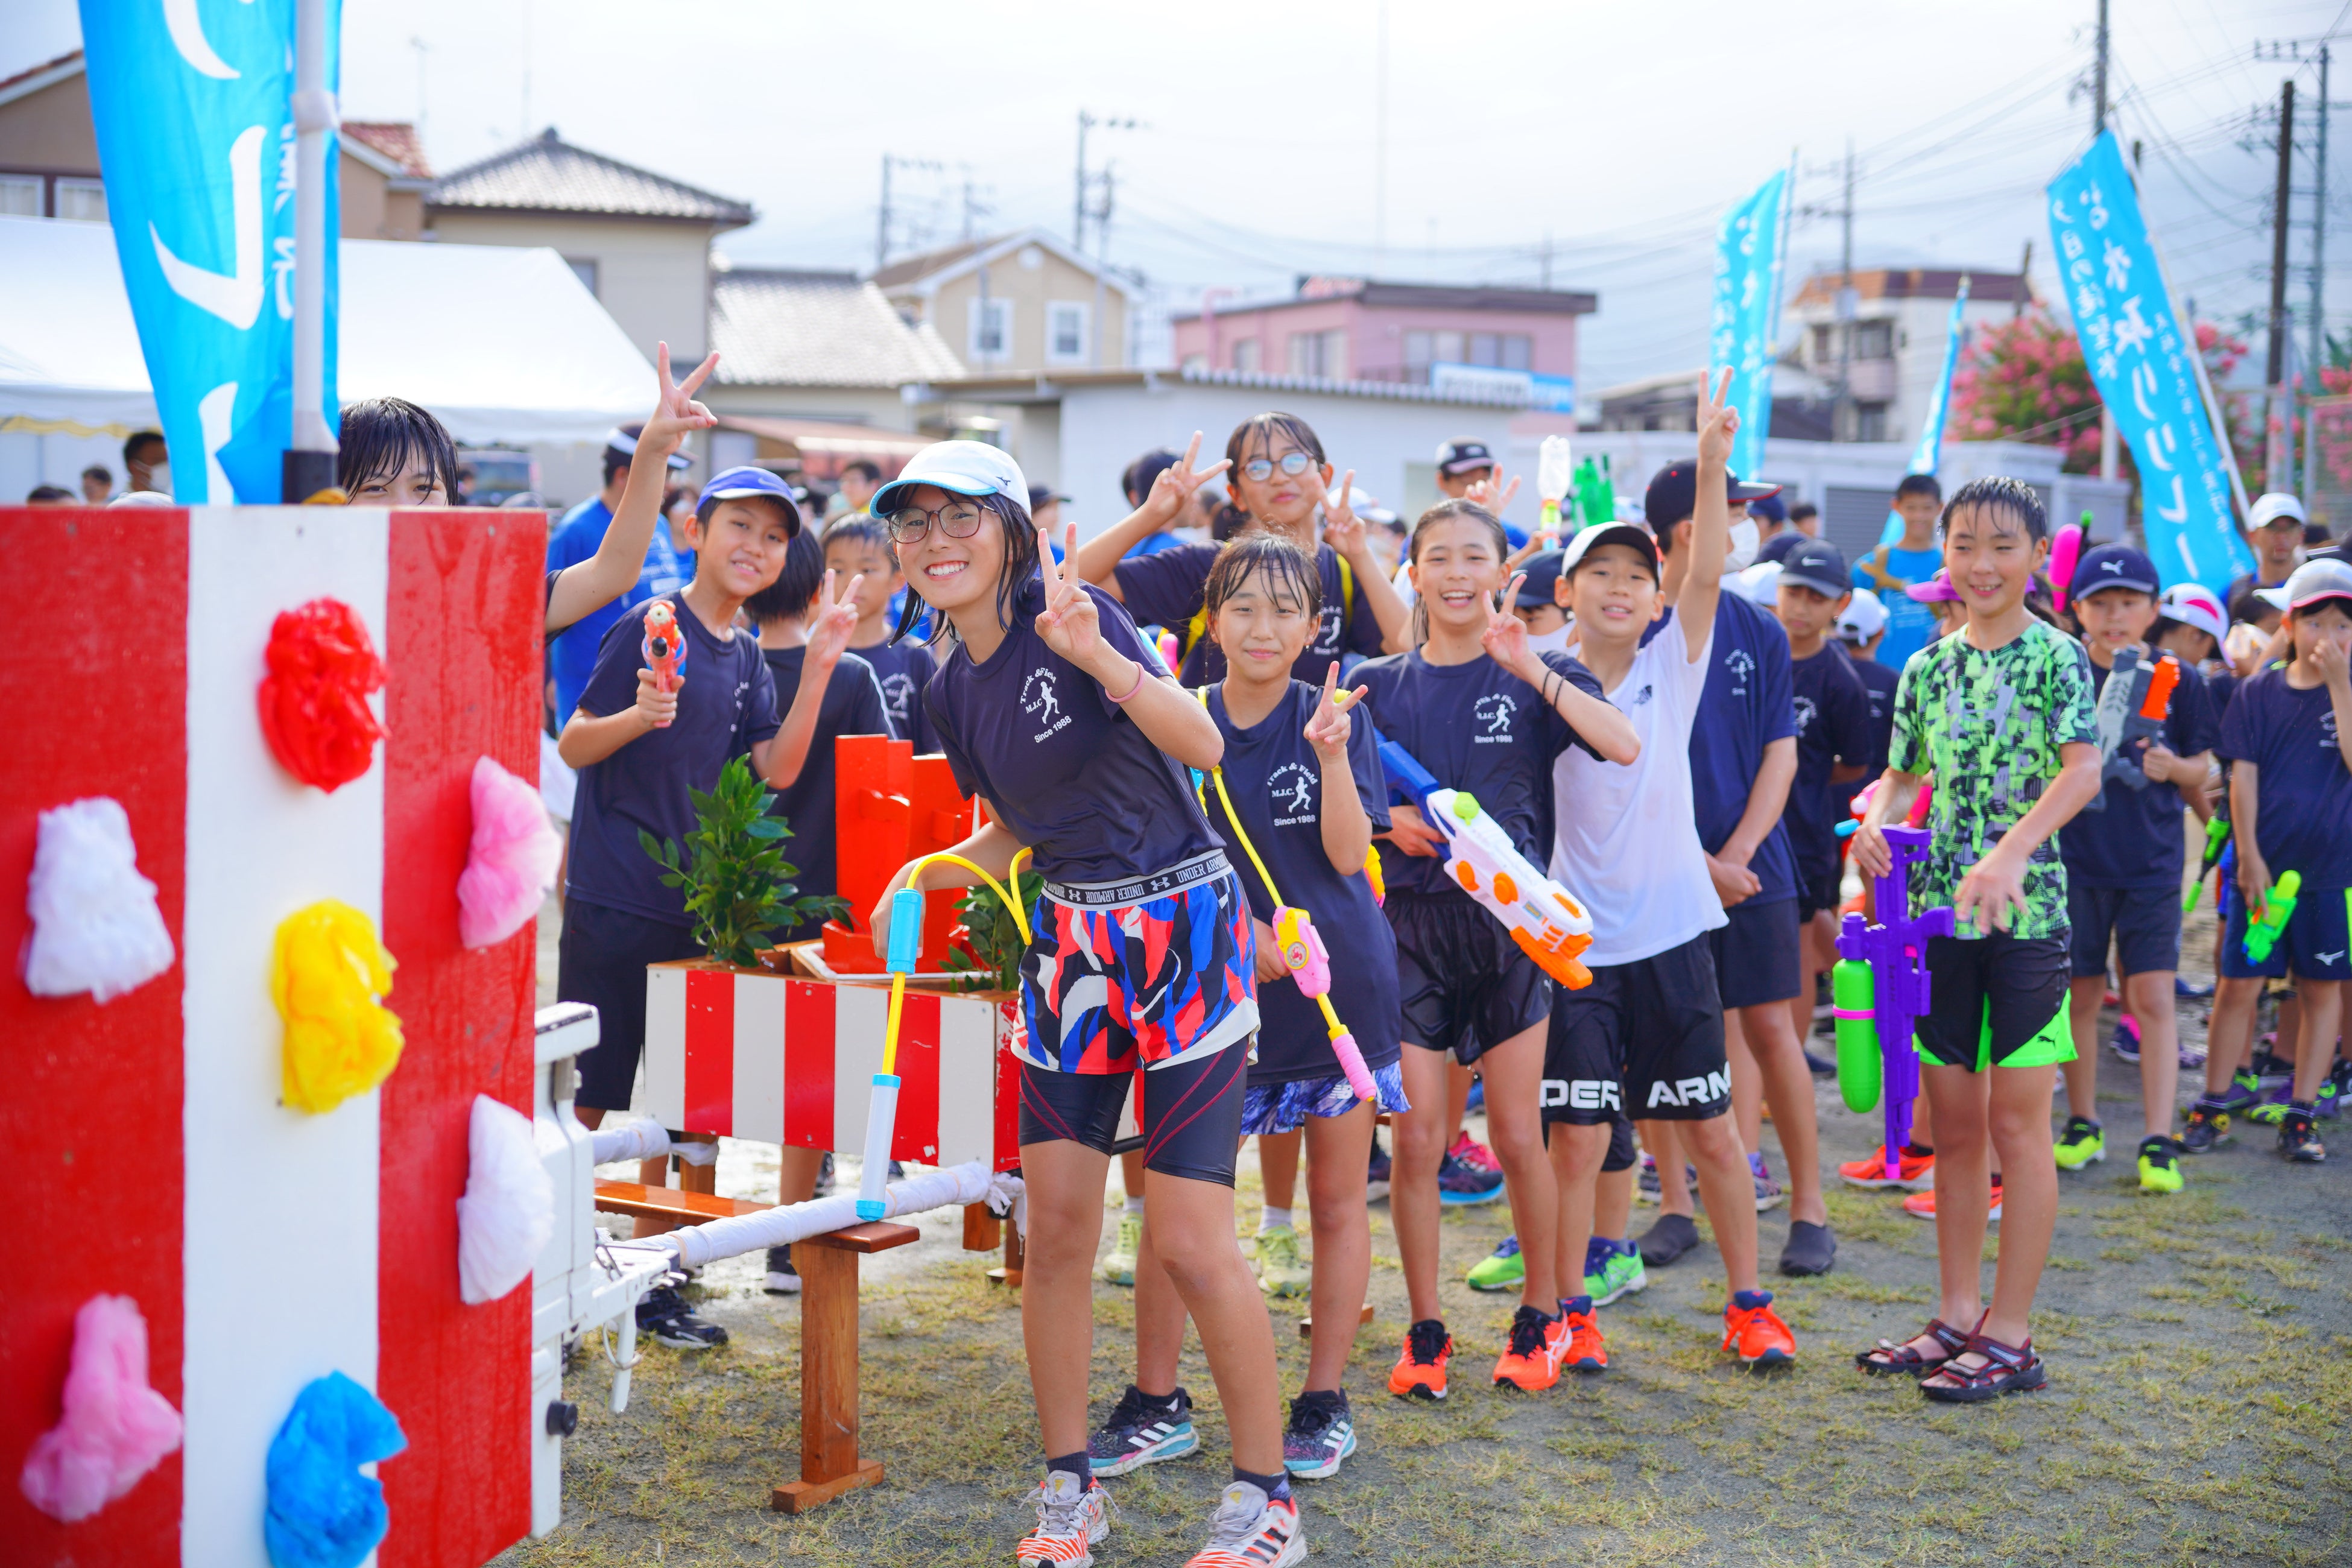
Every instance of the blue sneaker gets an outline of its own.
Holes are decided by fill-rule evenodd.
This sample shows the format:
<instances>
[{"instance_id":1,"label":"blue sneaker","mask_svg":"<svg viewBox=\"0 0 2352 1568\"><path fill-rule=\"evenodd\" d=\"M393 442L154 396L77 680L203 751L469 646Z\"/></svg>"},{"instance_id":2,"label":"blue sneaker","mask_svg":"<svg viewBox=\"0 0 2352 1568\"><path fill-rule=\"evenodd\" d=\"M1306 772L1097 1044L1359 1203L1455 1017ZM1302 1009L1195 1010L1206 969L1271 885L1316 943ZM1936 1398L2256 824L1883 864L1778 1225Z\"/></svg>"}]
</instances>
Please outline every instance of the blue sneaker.
<instances>
[{"instance_id":1,"label":"blue sneaker","mask_svg":"<svg viewBox=\"0 0 2352 1568\"><path fill-rule=\"evenodd\" d=\"M1391 1157L1375 1136L1370 1151L1366 1198L1367 1204L1379 1202L1390 1195L1392 1168Z\"/></svg>"},{"instance_id":2,"label":"blue sneaker","mask_svg":"<svg viewBox=\"0 0 2352 1568\"><path fill-rule=\"evenodd\" d=\"M1632 1240L1615 1241L1595 1237L1589 1241L1585 1267L1584 1290L1591 1299L1592 1308L1603 1307L1647 1288L1646 1268L1636 1245Z\"/></svg>"},{"instance_id":3,"label":"blue sneaker","mask_svg":"<svg viewBox=\"0 0 2352 1568\"><path fill-rule=\"evenodd\" d=\"M1465 1115L1483 1110L1486 1102L1483 1075L1475 1078L1465 1100Z\"/></svg>"},{"instance_id":4,"label":"blue sneaker","mask_svg":"<svg viewBox=\"0 0 2352 1568\"><path fill-rule=\"evenodd\" d=\"M2228 1087L2220 1095L2209 1097L2206 1102L2211 1110L2227 1113L2242 1113L2259 1103L2263 1097L2261 1084L2256 1075L2249 1069L2241 1068L2234 1074Z\"/></svg>"},{"instance_id":5,"label":"blue sneaker","mask_svg":"<svg viewBox=\"0 0 2352 1568\"><path fill-rule=\"evenodd\" d=\"M1295 1479L1319 1479L1338 1475L1343 1460L1356 1451L1358 1446L1349 1403L1344 1389L1326 1394L1305 1394L1291 1402L1289 1423L1284 1437L1284 1468Z\"/></svg>"},{"instance_id":6,"label":"blue sneaker","mask_svg":"<svg viewBox=\"0 0 2352 1568\"><path fill-rule=\"evenodd\" d=\"M1144 1395L1130 1384L1102 1427L1093 1434L1087 1446L1092 1474L1097 1479L1125 1475L1147 1464L1184 1457L1198 1450L1199 1441L1191 1419L1192 1405L1188 1393L1181 1387L1164 1401Z\"/></svg>"},{"instance_id":7,"label":"blue sneaker","mask_svg":"<svg viewBox=\"0 0 2352 1568\"><path fill-rule=\"evenodd\" d=\"M1496 1201L1504 1195L1504 1178L1499 1171L1486 1171L1460 1159L1450 1152L1442 1158L1438 1180L1441 1202L1444 1205L1481 1205Z\"/></svg>"},{"instance_id":8,"label":"blue sneaker","mask_svg":"<svg viewBox=\"0 0 2352 1568\"><path fill-rule=\"evenodd\" d=\"M2180 999L2200 1000L2210 998L2215 994L2215 985L2193 982L2176 973L2174 986L2176 997Z\"/></svg>"},{"instance_id":9,"label":"blue sneaker","mask_svg":"<svg viewBox=\"0 0 2352 1568\"><path fill-rule=\"evenodd\" d=\"M2137 1020L2127 1014L2120 1016L2115 1032L2110 1042L2110 1048L2116 1057L2125 1062L2137 1064L2140 1058L2140 1033Z\"/></svg>"}]
</instances>

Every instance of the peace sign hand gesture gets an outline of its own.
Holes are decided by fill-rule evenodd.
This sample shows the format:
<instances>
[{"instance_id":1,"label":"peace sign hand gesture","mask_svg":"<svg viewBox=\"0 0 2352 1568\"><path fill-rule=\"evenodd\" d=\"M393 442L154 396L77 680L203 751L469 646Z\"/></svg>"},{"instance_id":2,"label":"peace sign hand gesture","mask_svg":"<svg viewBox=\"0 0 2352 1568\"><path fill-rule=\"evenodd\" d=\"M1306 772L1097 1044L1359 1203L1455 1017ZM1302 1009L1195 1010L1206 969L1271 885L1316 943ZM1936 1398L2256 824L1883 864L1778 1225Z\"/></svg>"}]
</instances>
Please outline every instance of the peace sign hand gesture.
<instances>
[{"instance_id":1,"label":"peace sign hand gesture","mask_svg":"<svg viewBox=\"0 0 2352 1568\"><path fill-rule=\"evenodd\" d=\"M807 630L807 659L811 665L831 668L846 649L859 620L856 598L864 574L854 574L836 595L835 589L836 573L829 567L824 576L823 606Z\"/></svg>"},{"instance_id":2,"label":"peace sign hand gesture","mask_svg":"<svg viewBox=\"0 0 2352 1568\"><path fill-rule=\"evenodd\" d=\"M1335 491L1324 484L1320 472L1310 467L1307 477L1312 480L1316 499L1324 510L1323 540L1336 553L1348 557L1352 566L1365 548L1364 523L1354 514L1349 500L1355 471L1348 469Z\"/></svg>"},{"instance_id":3,"label":"peace sign hand gesture","mask_svg":"<svg viewBox=\"0 0 2352 1568\"><path fill-rule=\"evenodd\" d=\"M1335 662L1327 668L1326 683L1318 706L1302 733L1324 763L1339 762L1345 755L1352 729L1348 710L1368 692L1369 688L1360 686L1342 695L1336 692L1339 666Z\"/></svg>"},{"instance_id":4,"label":"peace sign hand gesture","mask_svg":"<svg viewBox=\"0 0 2352 1568\"><path fill-rule=\"evenodd\" d=\"M1092 664L1111 649L1100 639L1097 606L1076 576L1066 576L1053 557L1050 531L1042 527L1038 531L1039 566L1045 587L1045 607L1034 620L1034 630L1053 651L1069 662L1095 674ZM1066 551L1073 555L1077 548L1076 522L1067 525Z\"/></svg>"},{"instance_id":5,"label":"peace sign hand gesture","mask_svg":"<svg viewBox=\"0 0 2352 1568\"><path fill-rule=\"evenodd\" d=\"M1194 470L1202 437L1202 432L1194 431L1181 461L1162 470L1156 479L1143 506L1161 523L1182 515L1202 486L1232 467L1230 459L1221 459L1208 468Z\"/></svg>"},{"instance_id":6,"label":"peace sign hand gesture","mask_svg":"<svg viewBox=\"0 0 2352 1568\"><path fill-rule=\"evenodd\" d=\"M716 426L716 416L693 395L709 378L720 356L714 351L681 382L673 381L668 347L664 342L657 345L657 402L654 413L643 425L636 451L655 462L666 463L690 432Z\"/></svg>"},{"instance_id":7,"label":"peace sign hand gesture","mask_svg":"<svg viewBox=\"0 0 2352 1568\"><path fill-rule=\"evenodd\" d=\"M1532 657L1528 645L1526 624L1507 607L1515 603L1526 574L1513 575L1503 595L1501 606L1490 606L1488 624L1482 635L1482 646L1496 662L1525 678L1523 670Z\"/></svg>"},{"instance_id":8,"label":"peace sign hand gesture","mask_svg":"<svg viewBox=\"0 0 2352 1568\"><path fill-rule=\"evenodd\" d=\"M1727 465L1734 439L1741 423L1738 409L1727 400L1728 385L1733 372L1727 367L1709 393L1710 375L1703 374L1699 384L1696 419L1698 456L1701 464L1720 468Z\"/></svg>"}]
</instances>

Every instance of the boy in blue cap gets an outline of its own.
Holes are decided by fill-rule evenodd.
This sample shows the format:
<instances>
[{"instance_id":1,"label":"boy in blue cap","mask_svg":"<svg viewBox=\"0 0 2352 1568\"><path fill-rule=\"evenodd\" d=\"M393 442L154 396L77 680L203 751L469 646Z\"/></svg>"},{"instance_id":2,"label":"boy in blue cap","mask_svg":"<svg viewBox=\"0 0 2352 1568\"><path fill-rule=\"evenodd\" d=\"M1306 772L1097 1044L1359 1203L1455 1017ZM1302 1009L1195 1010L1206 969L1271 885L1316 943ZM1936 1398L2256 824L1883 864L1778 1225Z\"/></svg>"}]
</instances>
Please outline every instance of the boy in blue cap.
<instances>
[{"instance_id":1,"label":"boy in blue cap","mask_svg":"<svg viewBox=\"0 0 2352 1568\"><path fill-rule=\"evenodd\" d=\"M2169 660L2178 673L2159 735L2128 742L2104 759L2109 773L2101 794L2057 836L2066 871L2071 950L2071 1022L2076 1057L2062 1067L2071 1114L2053 1152L2061 1170L2079 1170L2105 1157L2103 1131L2095 1114L2097 1019L2105 996L2110 944L2118 951L2125 1013L2136 1022L2146 1122L2137 1164L2142 1191L2170 1194L2182 1189L2179 1143L2170 1136L2179 1063L2173 982L2178 966L2181 918L2179 901L2185 852L2180 814L2185 805L2206 816L2204 788L2220 728L2199 672L2185 662L2155 652L2146 639L2158 615L2159 581L2152 561L2138 550L2114 543L2096 546L2081 556L2069 586L2069 605L2083 629L2098 711L2104 716L2126 705L2106 689L2119 655ZM2103 721L2102 742L2120 730ZM2119 775L2115 764L2136 770L2140 778Z\"/></svg>"}]
</instances>

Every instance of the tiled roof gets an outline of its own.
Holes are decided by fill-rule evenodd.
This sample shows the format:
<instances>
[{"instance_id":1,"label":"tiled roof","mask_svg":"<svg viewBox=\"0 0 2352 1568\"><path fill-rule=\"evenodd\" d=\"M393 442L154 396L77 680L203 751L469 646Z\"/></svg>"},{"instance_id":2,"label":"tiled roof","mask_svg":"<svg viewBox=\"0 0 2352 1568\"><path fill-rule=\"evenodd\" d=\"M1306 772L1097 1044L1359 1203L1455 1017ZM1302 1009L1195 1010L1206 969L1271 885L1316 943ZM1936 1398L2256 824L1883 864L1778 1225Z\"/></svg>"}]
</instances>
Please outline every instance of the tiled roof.
<instances>
[{"instance_id":1,"label":"tiled roof","mask_svg":"<svg viewBox=\"0 0 2352 1568\"><path fill-rule=\"evenodd\" d=\"M965 370L930 326L909 327L874 285L851 273L737 268L713 275L710 343L722 356L715 376L721 384L886 387L914 381L961 377Z\"/></svg>"},{"instance_id":2,"label":"tiled roof","mask_svg":"<svg viewBox=\"0 0 2352 1568\"><path fill-rule=\"evenodd\" d=\"M2014 274L1986 271L1964 272L1961 268L1858 268L1851 275L1857 297L1863 300L1925 299L1948 300L1957 298L1961 277L1969 276L1971 303L2015 303L2022 288L2029 301L2032 300L2030 280ZM1806 278L1792 303L1800 307L1832 304L1843 277L1836 270L1817 270Z\"/></svg>"},{"instance_id":3,"label":"tiled roof","mask_svg":"<svg viewBox=\"0 0 2352 1568\"><path fill-rule=\"evenodd\" d=\"M999 236L978 241L966 242L896 260L875 272L870 280L885 289L917 281L935 272L945 269L997 243L1003 237Z\"/></svg>"},{"instance_id":4,"label":"tiled roof","mask_svg":"<svg viewBox=\"0 0 2352 1568\"><path fill-rule=\"evenodd\" d=\"M82 51L77 48L0 79L0 93L5 93L22 83L76 63L81 59Z\"/></svg>"},{"instance_id":5,"label":"tiled roof","mask_svg":"<svg viewBox=\"0 0 2352 1568\"><path fill-rule=\"evenodd\" d=\"M452 172L437 181L429 199L435 208L576 213L691 220L732 226L751 224L755 215L750 205L564 142L551 126L538 138Z\"/></svg>"},{"instance_id":6,"label":"tiled roof","mask_svg":"<svg viewBox=\"0 0 2352 1568\"><path fill-rule=\"evenodd\" d=\"M340 124L343 136L359 141L402 166L413 177L429 179L433 174L413 122L370 122L346 120Z\"/></svg>"}]
</instances>

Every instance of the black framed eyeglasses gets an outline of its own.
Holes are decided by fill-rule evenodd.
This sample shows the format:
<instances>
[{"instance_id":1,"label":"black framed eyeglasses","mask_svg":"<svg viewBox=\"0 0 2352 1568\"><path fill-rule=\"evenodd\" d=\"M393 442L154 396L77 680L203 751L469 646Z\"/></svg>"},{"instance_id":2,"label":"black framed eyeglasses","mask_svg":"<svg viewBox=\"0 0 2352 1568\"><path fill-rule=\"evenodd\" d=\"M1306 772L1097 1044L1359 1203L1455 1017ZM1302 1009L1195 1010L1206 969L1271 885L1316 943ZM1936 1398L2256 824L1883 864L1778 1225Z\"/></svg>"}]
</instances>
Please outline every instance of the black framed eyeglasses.
<instances>
[{"instance_id":1,"label":"black framed eyeglasses","mask_svg":"<svg viewBox=\"0 0 2352 1568\"><path fill-rule=\"evenodd\" d=\"M903 545L919 542L935 524L947 538L968 539L978 533L984 510L969 500L958 500L934 510L910 507L890 513L887 522L893 542Z\"/></svg>"},{"instance_id":2,"label":"black framed eyeglasses","mask_svg":"<svg viewBox=\"0 0 2352 1568\"><path fill-rule=\"evenodd\" d=\"M1254 482L1264 482L1270 479L1277 466L1286 476L1296 478L1306 470L1314 460L1308 453L1294 449L1276 461L1262 458L1250 460L1243 468L1244 474Z\"/></svg>"}]
</instances>

